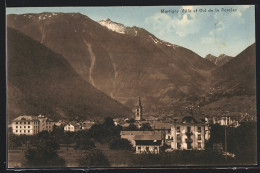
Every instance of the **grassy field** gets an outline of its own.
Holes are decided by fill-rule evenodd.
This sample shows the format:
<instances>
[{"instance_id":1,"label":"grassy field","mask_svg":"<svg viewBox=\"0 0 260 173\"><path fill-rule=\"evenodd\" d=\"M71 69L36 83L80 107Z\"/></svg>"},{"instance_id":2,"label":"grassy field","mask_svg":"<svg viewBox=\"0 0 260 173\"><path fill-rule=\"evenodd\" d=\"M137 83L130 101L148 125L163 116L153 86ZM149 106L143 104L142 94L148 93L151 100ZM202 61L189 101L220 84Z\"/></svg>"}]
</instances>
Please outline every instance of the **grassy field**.
<instances>
[{"instance_id":1,"label":"grassy field","mask_svg":"<svg viewBox=\"0 0 260 173\"><path fill-rule=\"evenodd\" d=\"M131 161L132 156L134 155L133 152L129 151L121 150L110 150L108 145L106 144L95 143L97 149L100 149L104 154L109 161L112 167L123 167L130 166L129 164ZM61 157L65 159L67 168L68 167L77 167L79 166L77 160L81 158L85 155L86 151L87 150L75 150L72 145L60 145L60 149L57 152ZM25 154L26 148L27 147L20 147L16 149L8 151L8 167L10 168L23 167L22 164L26 162Z\"/></svg>"},{"instance_id":2,"label":"grassy field","mask_svg":"<svg viewBox=\"0 0 260 173\"><path fill-rule=\"evenodd\" d=\"M26 147L20 147L14 150L8 150L8 159L7 157L8 163L8 168L11 168L22 167L22 164L25 163L26 159L24 155L25 151L26 151Z\"/></svg>"}]
</instances>

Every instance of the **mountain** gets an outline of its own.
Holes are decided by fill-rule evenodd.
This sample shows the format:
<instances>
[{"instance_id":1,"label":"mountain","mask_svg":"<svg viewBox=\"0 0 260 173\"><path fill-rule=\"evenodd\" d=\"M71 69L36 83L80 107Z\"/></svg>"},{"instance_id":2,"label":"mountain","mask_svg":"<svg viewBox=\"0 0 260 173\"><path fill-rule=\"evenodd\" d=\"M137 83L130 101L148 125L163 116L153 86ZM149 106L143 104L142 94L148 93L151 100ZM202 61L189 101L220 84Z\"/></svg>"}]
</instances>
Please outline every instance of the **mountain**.
<instances>
[{"instance_id":1,"label":"mountain","mask_svg":"<svg viewBox=\"0 0 260 173\"><path fill-rule=\"evenodd\" d=\"M95 88L128 107L130 109L135 108L139 95L143 104L144 119L148 116L171 116L188 113L187 107L193 105L199 105L200 112L204 112L210 115L218 115L219 111L225 109L231 112L242 112L255 113L255 65L253 62L255 59L255 53L254 46L250 47L234 58L229 58L225 54L215 58L211 55L207 59L201 57L189 49L161 40L152 34L141 28L135 27L127 27L122 24L114 22L108 19L102 21L96 22L84 15L77 13L42 13L38 14L7 15L7 25L12 28L16 29L45 46L54 52L61 55L75 72L86 82L90 84ZM217 64L210 62L208 59L216 60ZM30 47L24 47L24 49L30 50Z\"/></svg>"},{"instance_id":2,"label":"mountain","mask_svg":"<svg viewBox=\"0 0 260 173\"><path fill-rule=\"evenodd\" d=\"M222 54L217 57L213 55L209 54L207 55L206 55L205 59L209 60L209 61L218 66L222 66L223 65L232 59L233 57L223 54Z\"/></svg>"},{"instance_id":3,"label":"mountain","mask_svg":"<svg viewBox=\"0 0 260 173\"><path fill-rule=\"evenodd\" d=\"M207 54L209 55L206 55L205 59L206 59L214 64L216 64L217 57L211 54Z\"/></svg>"},{"instance_id":4,"label":"mountain","mask_svg":"<svg viewBox=\"0 0 260 173\"><path fill-rule=\"evenodd\" d=\"M206 98L200 102L204 105L204 109L213 114L215 114L221 110L226 110L230 112L247 112L251 114L256 116L256 47L255 43L254 43L228 62L218 68L214 69L211 74L211 79L210 86L208 89L208 94Z\"/></svg>"},{"instance_id":5,"label":"mountain","mask_svg":"<svg viewBox=\"0 0 260 173\"><path fill-rule=\"evenodd\" d=\"M140 95L143 105L145 115L171 115L183 107L182 106L197 99L207 87L203 82L207 80L211 70L216 66L195 53L183 47L162 41L142 28L134 27L127 27L109 20L96 22L81 14L77 13L42 13L40 14L7 15L7 25L18 30L44 45L53 51L62 55L76 72L86 81L116 100L122 103L130 108L134 108Z\"/></svg>"},{"instance_id":6,"label":"mountain","mask_svg":"<svg viewBox=\"0 0 260 173\"><path fill-rule=\"evenodd\" d=\"M7 30L7 54L8 90L8 119L11 120L16 117L25 114L34 115L43 114L53 119L65 118L66 119L74 119L77 117L84 119L96 119L108 116L114 117L117 116L128 116L132 114L130 110L123 105L111 98L95 88L83 79L75 71L65 59L63 56L52 51L48 48L25 35L13 29L9 28Z\"/></svg>"}]
</instances>

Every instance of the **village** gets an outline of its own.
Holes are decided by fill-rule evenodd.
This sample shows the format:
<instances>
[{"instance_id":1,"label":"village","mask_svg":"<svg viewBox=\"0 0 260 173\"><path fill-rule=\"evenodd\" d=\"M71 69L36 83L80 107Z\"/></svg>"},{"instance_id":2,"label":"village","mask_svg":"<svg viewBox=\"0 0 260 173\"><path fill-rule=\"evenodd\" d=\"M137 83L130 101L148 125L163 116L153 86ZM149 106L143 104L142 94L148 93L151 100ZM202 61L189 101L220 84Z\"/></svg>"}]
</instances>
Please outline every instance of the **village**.
<instances>
[{"instance_id":1,"label":"village","mask_svg":"<svg viewBox=\"0 0 260 173\"><path fill-rule=\"evenodd\" d=\"M205 150L206 143L211 137L211 126L216 124L233 128L237 128L241 123L255 121L248 113L242 116L227 116L229 115L214 117L203 117L199 118L194 116L189 115L180 117L173 117L162 119L145 120L143 116L143 110L140 96L133 119L125 118L114 118L113 121L114 125L123 127L120 133L121 139L126 139L131 143L135 153L146 153L159 154L162 147L166 145L166 152L171 152L175 150ZM88 130L96 123L93 121L84 121L80 120L76 121L68 121L60 120L56 122L42 115L36 116L30 116L24 115L18 117L11 122L12 133L16 135L34 135L44 131L52 132L54 128L61 127L65 132L72 132L70 133L81 131ZM226 155L234 157L234 154L226 152L226 147L224 143L215 143L212 149L222 152Z\"/></svg>"}]
</instances>

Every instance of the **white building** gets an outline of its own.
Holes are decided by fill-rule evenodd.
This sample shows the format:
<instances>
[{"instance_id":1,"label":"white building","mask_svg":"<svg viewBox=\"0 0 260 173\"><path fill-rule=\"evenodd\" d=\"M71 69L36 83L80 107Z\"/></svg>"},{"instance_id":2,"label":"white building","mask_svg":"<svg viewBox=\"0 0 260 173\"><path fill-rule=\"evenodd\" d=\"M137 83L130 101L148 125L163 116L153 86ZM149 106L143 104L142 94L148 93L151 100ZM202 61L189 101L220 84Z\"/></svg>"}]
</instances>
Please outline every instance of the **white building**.
<instances>
[{"instance_id":1,"label":"white building","mask_svg":"<svg viewBox=\"0 0 260 173\"><path fill-rule=\"evenodd\" d=\"M162 140L163 138L160 132L155 134L149 135L136 135L134 139L136 144L135 149L136 147L136 153L140 154L141 153L146 153L159 154L160 150L160 146L164 145L163 144Z\"/></svg>"},{"instance_id":2,"label":"white building","mask_svg":"<svg viewBox=\"0 0 260 173\"><path fill-rule=\"evenodd\" d=\"M238 119L239 121L239 117L237 116L219 116L217 117L213 117L212 120L213 124L218 124L224 126L231 126L238 127L240 125Z\"/></svg>"},{"instance_id":3,"label":"white building","mask_svg":"<svg viewBox=\"0 0 260 173\"><path fill-rule=\"evenodd\" d=\"M18 135L33 135L45 130L51 132L53 129L54 122L48 118L42 115L36 116L31 116L23 115L25 116L20 116L16 118L12 121L12 133Z\"/></svg>"},{"instance_id":4,"label":"white building","mask_svg":"<svg viewBox=\"0 0 260 173\"><path fill-rule=\"evenodd\" d=\"M172 138L171 147L172 149L189 150L195 149L200 150L204 150L205 148L205 141L209 139L209 128L208 124L194 118L195 117L190 116L186 116L182 118L181 118L172 125L171 130L171 134Z\"/></svg>"},{"instance_id":5,"label":"white building","mask_svg":"<svg viewBox=\"0 0 260 173\"><path fill-rule=\"evenodd\" d=\"M80 126L78 123L74 122L72 122L68 123L68 124L64 126L64 131L67 132L75 132L79 130Z\"/></svg>"}]
</instances>

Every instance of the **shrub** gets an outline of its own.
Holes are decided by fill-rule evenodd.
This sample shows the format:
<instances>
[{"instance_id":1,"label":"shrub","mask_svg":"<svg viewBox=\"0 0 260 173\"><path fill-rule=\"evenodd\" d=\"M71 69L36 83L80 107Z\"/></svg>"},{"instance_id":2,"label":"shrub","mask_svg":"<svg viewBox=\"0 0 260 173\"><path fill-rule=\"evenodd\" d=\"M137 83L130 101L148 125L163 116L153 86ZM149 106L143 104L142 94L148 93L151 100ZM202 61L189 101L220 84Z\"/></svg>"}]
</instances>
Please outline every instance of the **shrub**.
<instances>
[{"instance_id":1,"label":"shrub","mask_svg":"<svg viewBox=\"0 0 260 173\"><path fill-rule=\"evenodd\" d=\"M110 165L108 160L100 150L96 149L92 149L87 152L85 156L78 160L79 166L86 167L84 166L97 167L105 167Z\"/></svg>"},{"instance_id":2,"label":"shrub","mask_svg":"<svg viewBox=\"0 0 260 173\"><path fill-rule=\"evenodd\" d=\"M132 144L126 139L116 138L115 138L110 142L109 146L110 144L110 149L117 149L128 150L132 150L133 148Z\"/></svg>"}]
</instances>

